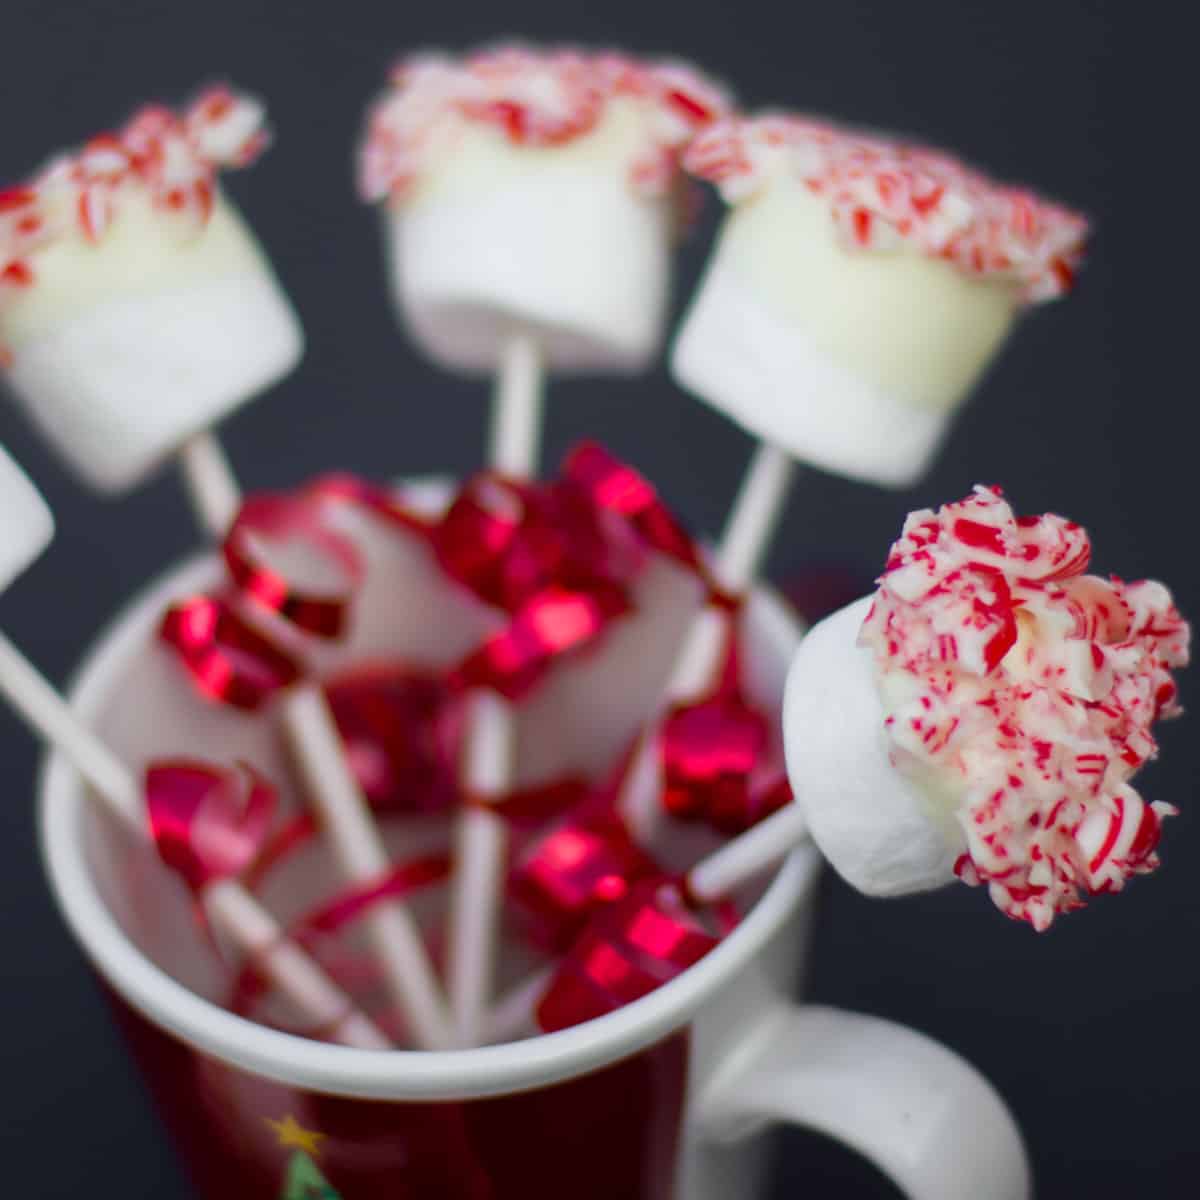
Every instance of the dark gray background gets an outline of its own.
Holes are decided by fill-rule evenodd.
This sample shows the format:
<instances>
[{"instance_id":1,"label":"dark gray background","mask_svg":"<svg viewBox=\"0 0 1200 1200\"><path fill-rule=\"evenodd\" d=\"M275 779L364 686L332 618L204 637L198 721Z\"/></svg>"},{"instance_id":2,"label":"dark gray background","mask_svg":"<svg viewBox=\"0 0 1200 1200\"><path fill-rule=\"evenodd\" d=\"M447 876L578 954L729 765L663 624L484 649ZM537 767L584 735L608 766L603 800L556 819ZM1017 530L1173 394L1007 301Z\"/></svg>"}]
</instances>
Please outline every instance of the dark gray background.
<instances>
[{"instance_id":1,"label":"dark gray background","mask_svg":"<svg viewBox=\"0 0 1200 1200\"><path fill-rule=\"evenodd\" d=\"M826 561L874 572L906 509L961 496L974 481L1003 482L1022 511L1056 508L1086 523L1097 541L1096 569L1165 577L1186 613L1200 613L1193 530L1195 461L1185 413L1194 387L1186 341L1171 342L1164 311L1183 270L1170 267L1191 217L1164 202L1187 180L1139 173L1129 162L1143 81L1106 7L1083 0L985 5L949 0L845 0L805 5L604 3L579 11L542 1L429 5L97 0L85 5L6 0L0 20L0 179L19 178L50 150L114 122L143 97L178 98L204 79L223 75L266 96L280 138L265 162L230 185L259 229L308 326L310 353L295 378L231 421L224 432L238 470L255 485L282 485L335 465L374 475L474 467L480 454L484 389L431 371L396 332L386 306L375 224L351 190L351 151L364 107L395 51L433 43L461 46L506 33L617 44L692 57L733 83L748 108L774 102L911 132L1080 206L1096 217L1095 253L1075 296L1036 313L1012 340L930 477L910 494L888 494L815 473L802 477L771 563L776 579ZM1144 790L1184 808L1165 838L1165 870L1039 935L996 914L982 893L959 887L907 902L871 903L826 880L811 995L916 1025L964 1053L993 1079L1027 1130L1042 1197L1197 1194L1195 1013L1199 916L1193 888L1200 861L1191 791L1197 726L1187 720L1163 731L1164 759L1143 775ZM55 915L35 856L31 791L36 752L24 729L0 711L0 963L0 1035L6 1080L0 1105L0 1162L13 1195L185 1195L185 1188L79 957ZM63 679L97 627L141 581L186 550L196 537L175 480L167 477L119 503L85 497L4 406L0 438L42 486L60 521L56 545L0 602L2 626L54 677ZM580 435L597 435L648 472L696 529L717 529L749 450L745 436L678 393L661 371L641 381L556 384L548 415L547 464ZM790 1133L780 1139L778 1196L892 1196L869 1168L814 1138ZM713 205L685 253L681 295L703 259Z\"/></svg>"}]
</instances>

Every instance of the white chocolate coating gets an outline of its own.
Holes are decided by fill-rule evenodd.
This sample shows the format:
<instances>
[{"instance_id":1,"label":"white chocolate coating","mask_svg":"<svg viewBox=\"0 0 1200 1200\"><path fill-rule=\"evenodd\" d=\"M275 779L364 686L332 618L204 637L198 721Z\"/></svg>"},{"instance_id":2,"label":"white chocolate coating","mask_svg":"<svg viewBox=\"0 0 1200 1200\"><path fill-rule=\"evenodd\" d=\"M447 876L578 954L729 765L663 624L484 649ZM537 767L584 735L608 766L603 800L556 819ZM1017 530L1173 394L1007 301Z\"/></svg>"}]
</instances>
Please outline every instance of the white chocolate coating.
<instances>
[{"instance_id":1,"label":"white chocolate coating","mask_svg":"<svg viewBox=\"0 0 1200 1200\"><path fill-rule=\"evenodd\" d=\"M855 888L867 895L885 897L933 889L954 881L954 863L966 846L950 805L937 805L933 795L904 777L891 764L873 653L855 644L872 599L866 596L820 622L802 639L789 671L783 707L784 745L789 778L798 803L802 804L815 842L838 873Z\"/></svg>"},{"instance_id":2,"label":"white chocolate coating","mask_svg":"<svg viewBox=\"0 0 1200 1200\"><path fill-rule=\"evenodd\" d=\"M77 232L56 240L32 256L35 283L17 294L0 311L0 340L13 355L7 379L38 428L86 482L105 493L134 487L192 434L210 426L288 373L302 357L303 337L298 321L253 235L230 203L219 196L209 220L198 228L152 206L132 184L115 221L97 244Z\"/></svg>"},{"instance_id":3,"label":"white chocolate coating","mask_svg":"<svg viewBox=\"0 0 1200 1200\"><path fill-rule=\"evenodd\" d=\"M921 476L937 449L952 416L984 370L1014 322L1020 297L1014 282L969 277L951 265L903 246L890 250L848 248L838 240L828 205L792 176L780 172L756 194L730 210L697 295L684 320L672 355L672 370L680 384L754 433L823 469L887 486L906 486Z\"/></svg>"},{"instance_id":4,"label":"white chocolate coating","mask_svg":"<svg viewBox=\"0 0 1200 1200\"><path fill-rule=\"evenodd\" d=\"M53 516L37 489L4 449L0 446L0 591L4 590L38 558L52 540L54 532Z\"/></svg>"},{"instance_id":5,"label":"white chocolate coating","mask_svg":"<svg viewBox=\"0 0 1200 1200\"><path fill-rule=\"evenodd\" d=\"M594 131L556 147L516 145L496 127L457 119L453 145L421 179L412 193L385 205L392 290L403 319L424 350L442 366L465 371L489 371L495 368L504 341L515 328L535 332L549 369L565 372L635 372L648 366L661 341L668 291L673 216L669 197L640 195L630 182L630 164L644 146L643 116L632 101L613 101Z\"/></svg>"}]
</instances>

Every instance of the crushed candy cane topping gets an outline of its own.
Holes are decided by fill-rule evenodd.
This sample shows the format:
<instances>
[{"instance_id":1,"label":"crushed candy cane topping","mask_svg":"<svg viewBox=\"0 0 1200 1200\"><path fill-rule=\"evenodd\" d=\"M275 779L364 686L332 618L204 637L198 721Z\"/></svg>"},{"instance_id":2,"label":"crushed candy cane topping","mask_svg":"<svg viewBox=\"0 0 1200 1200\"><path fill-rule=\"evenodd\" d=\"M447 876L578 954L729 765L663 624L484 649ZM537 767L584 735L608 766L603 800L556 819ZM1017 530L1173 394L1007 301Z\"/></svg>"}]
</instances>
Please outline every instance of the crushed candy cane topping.
<instances>
[{"instance_id":1,"label":"crushed candy cane topping","mask_svg":"<svg viewBox=\"0 0 1200 1200\"><path fill-rule=\"evenodd\" d=\"M735 204L757 193L777 172L790 171L830 205L835 228L847 246L886 251L907 246L929 256L947 260L967 274L1017 280L1027 303L1051 299L1069 292L1082 259L1089 225L1083 216L1042 199L1026 189L997 184L942 152L852 131L806 117L786 114L768 114L753 118L730 117L713 124L694 139L683 157L684 170L718 185L727 203Z\"/></svg>"},{"instance_id":2,"label":"crushed candy cane topping","mask_svg":"<svg viewBox=\"0 0 1200 1200\"><path fill-rule=\"evenodd\" d=\"M911 513L894 547L858 642L872 650L878 667L893 764L920 785L935 784L930 796L953 796L966 847L954 870L966 883L988 885L993 902L1005 913L1045 930L1056 915L1082 906L1084 896L1120 890L1129 877L1155 869L1162 818L1176 812L1170 804L1144 802L1128 781L1157 751L1152 724L1180 712L1171 669L1188 664L1190 631L1163 584L1086 575L1092 544L1082 527L1052 514L1017 519L997 488L976 487L973 496L938 509Z\"/></svg>"},{"instance_id":3,"label":"crushed candy cane topping","mask_svg":"<svg viewBox=\"0 0 1200 1200\"><path fill-rule=\"evenodd\" d=\"M26 185L0 190L0 304L8 290L30 286L35 280L34 252L59 238L78 231L93 244L102 240L131 184L144 188L156 206L197 228L206 224L214 203L216 173L220 168L250 165L268 144L263 107L255 100L221 85L207 88L180 116L160 105L144 107L118 132L98 135L76 152L55 158Z\"/></svg>"},{"instance_id":4,"label":"crushed candy cane topping","mask_svg":"<svg viewBox=\"0 0 1200 1200\"><path fill-rule=\"evenodd\" d=\"M730 104L724 89L681 62L642 62L614 52L597 53L565 48L541 50L515 45L481 50L459 60L435 53L404 58L391 72L389 90L371 110L359 163L360 191L368 203L403 196L440 155L453 149L455 118L484 123L503 131L516 145L554 147L589 133L601 119L610 100L625 98L642 102L647 116L645 145L631 165L632 182L641 195L664 196L679 173L679 153L697 130L729 112Z\"/></svg>"}]
</instances>

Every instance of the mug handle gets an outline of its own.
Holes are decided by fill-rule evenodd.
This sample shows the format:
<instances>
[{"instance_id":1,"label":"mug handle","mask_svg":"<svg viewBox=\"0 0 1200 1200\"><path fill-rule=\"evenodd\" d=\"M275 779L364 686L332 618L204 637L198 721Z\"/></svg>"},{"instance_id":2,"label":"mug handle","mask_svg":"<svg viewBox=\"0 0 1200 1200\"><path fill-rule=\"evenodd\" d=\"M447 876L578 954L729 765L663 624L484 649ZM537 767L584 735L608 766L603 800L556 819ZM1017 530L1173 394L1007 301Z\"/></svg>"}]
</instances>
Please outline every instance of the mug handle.
<instances>
[{"instance_id":1,"label":"mug handle","mask_svg":"<svg viewBox=\"0 0 1200 1200\"><path fill-rule=\"evenodd\" d=\"M730 1050L697 1099L693 1114L699 1139L716 1145L735 1142L778 1120L825 1133L871 1160L912 1200L1029 1200L1033 1193L1028 1158L1016 1123L996 1091L975 1068L943 1045L911 1029L885 1020L819 1006L794 1006L777 997Z\"/></svg>"}]
</instances>

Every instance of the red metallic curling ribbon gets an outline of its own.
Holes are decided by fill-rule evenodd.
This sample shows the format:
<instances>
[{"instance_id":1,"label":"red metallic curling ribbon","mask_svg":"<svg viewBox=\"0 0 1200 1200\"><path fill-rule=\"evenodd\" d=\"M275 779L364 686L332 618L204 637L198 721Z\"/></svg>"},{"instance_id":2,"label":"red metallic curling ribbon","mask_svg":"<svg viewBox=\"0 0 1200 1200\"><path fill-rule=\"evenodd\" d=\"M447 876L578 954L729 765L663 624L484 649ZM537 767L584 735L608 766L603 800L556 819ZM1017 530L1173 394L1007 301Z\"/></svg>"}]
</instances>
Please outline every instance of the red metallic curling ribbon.
<instances>
[{"instance_id":1,"label":"red metallic curling ribbon","mask_svg":"<svg viewBox=\"0 0 1200 1200\"><path fill-rule=\"evenodd\" d=\"M256 858L264 844L273 821L277 796L271 784L250 765L240 764L235 768L219 768L195 761L182 761L152 763L145 775L145 796L150 832L162 861L181 875L191 889L198 893L214 881L240 875Z\"/></svg>"},{"instance_id":2,"label":"red metallic curling ribbon","mask_svg":"<svg viewBox=\"0 0 1200 1200\"><path fill-rule=\"evenodd\" d=\"M751 774L769 743L765 717L736 695L718 694L691 704L677 705L662 726L660 741L663 770L662 804L670 814L681 819L708 819L716 811L736 811L747 802Z\"/></svg>"},{"instance_id":3,"label":"red metallic curling ribbon","mask_svg":"<svg viewBox=\"0 0 1200 1200\"><path fill-rule=\"evenodd\" d=\"M684 904L678 888L662 877L638 882L621 901L602 910L568 953L536 1008L537 1023L544 1032L554 1032L604 1015L645 996L685 972L719 943L720 938L706 929Z\"/></svg>"},{"instance_id":4,"label":"red metallic curling ribbon","mask_svg":"<svg viewBox=\"0 0 1200 1200\"><path fill-rule=\"evenodd\" d=\"M173 650L198 691L207 698L244 710L256 710L281 689L296 681L301 675L300 666L293 657L247 623L226 600L208 596L195 596L171 605L160 624L160 639Z\"/></svg>"},{"instance_id":5,"label":"red metallic curling ribbon","mask_svg":"<svg viewBox=\"0 0 1200 1200\"><path fill-rule=\"evenodd\" d=\"M347 761L371 807L377 811L413 814L444 812L458 803L457 759L463 726L462 700L443 675L416 669L400 662L363 667L336 677L325 685L326 696L346 752Z\"/></svg>"},{"instance_id":6,"label":"red metallic curling ribbon","mask_svg":"<svg viewBox=\"0 0 1200 1200\"><path fill-rule=\"evenodd\" d=\"M243 503L221 547L230 578L241 597L277 615L304 632L322 638L335 638L343 632L351 600L362 579L363 565L357 549L348 538L330 529L322 520L323 503L320 493L311 490L293 495L261 494L248 497ZM298 551L342 577L341 586L328 591L302 588L275 564L267 550L272 544L289 549L293 558Z\"/></svg>"},{"instance_id":7,"label":"red metallic curling ribbon","mask_svg":"<svg viewBox=\"0 0 1200 1200\"><path fill-rule=\"evenodd\" d=\"M704 821L718 832L732 836L740 834L791 800L791 794L781 764L767 764L770 736L768 723L762 712L746 700L741 684L740 656L736 639L731 635L716 685L708 694L674 706L660 728L658 737L663 783L661 803L670 816L684 821Z\"/></svg>"},{"instance_id":8,"label":"red metallic curling ribbon","mask_svg":"<svg viewBox=\"0 0 1200 1200\"><path fill-rule=\"evenodd\" d=\"M693 541L640 474L594 443L584 443L567 456L559 480L540 486L483 472L467 482L429 538L445 572L485 602L510 613L510 623L463 662L456 677L465 687L489 687L514 700L526 694L560 656L581 650L598 641L611 621L629 612L632 605L629 589L650 551L667 556L698 576L710 595L723 598Z\"/></svg>"},{"instance_id":9,"label":"red metallic curling ribbon","mask_svg":"<svg viewBox=\"0 0 1200 1200\"><path fill-rule=\"evenodd\" d=\"M633 468L617 459L596 442L583 442L570 453L564 465L564 476L571 486L578 489L597 509L621 517L634 530L648 547L694 570L714 594L722 591L709 571L695 542L658 496L651 484Z\"/></svg>"},{"instance_id":10,"label":"red metallic curling ribbon","mask_svg":"<svg viewBox=\"0 0 1200 1200\"><path fill-rule=\"evenodd\" d=\"M515 702L529 693L562 655L582 650L597 641L612 620L630 611L630 603L624 588L600 579L585 588L568 589L553 584L535 595L515 613L506 628L486 641L479 649L468 656L451 677L457 685L469 688L487 687Z\"/></svg>"},{"instance_id":11,"label":"red metallic curling ribbon","mask_svg":"<svg viewBox=\"0 0 1200 1200\"><path fill-rule=\"evenodd\" d=\"M302 632L325 638L338 637L344 630L353 598L364 577L361 557L350 539L326 525L326 506L337 502L352 503L397 526L426 536L429 523L405 513L390 492L348 475L326 475L293 495L252 496L246 499L221 547L235 598L275 614ZM160 637L174 652L199 692L209 699L245 710L254 710L301 677L302 669L293 655L247 621L232 600L220 595L195 596L171 606L160 627ZM306 554L332 565L344 583L329 593L302 588L263 552L266 544L289 542Z\"/></svg>"},{"instance_id":12,"label":"red metallic curling ribbon","mask_svg":"<svg viewBox=\"0 0 1200 1200\"><path fill-rule=\"evenodd\" d=\"M528 938L549 953L563 953L598 912L625 898L634 882L650 877L661 877L663 872L653 858L635 844L616 812L569 817L539 837L519 855L508 878L507 895L519 914Z\"/></svg>"},{"instance_id":13,"label":"red metallic curling ribbon","mask_svg":"<svg viewBox=\"0 0 1200 1200\"><path fill-rule=\"evenodd\" d=\"M644 563L647 550L669 556L711 583L694 542L641 475L594 443L583 443L568 455L558 480L536 485L485 471L466 482L442 519L430 531L431 544L445 572L487 603L514 614L547 587L591 591L602 582L615 586L629 583Z\"/></svg>"}]
</instances>

